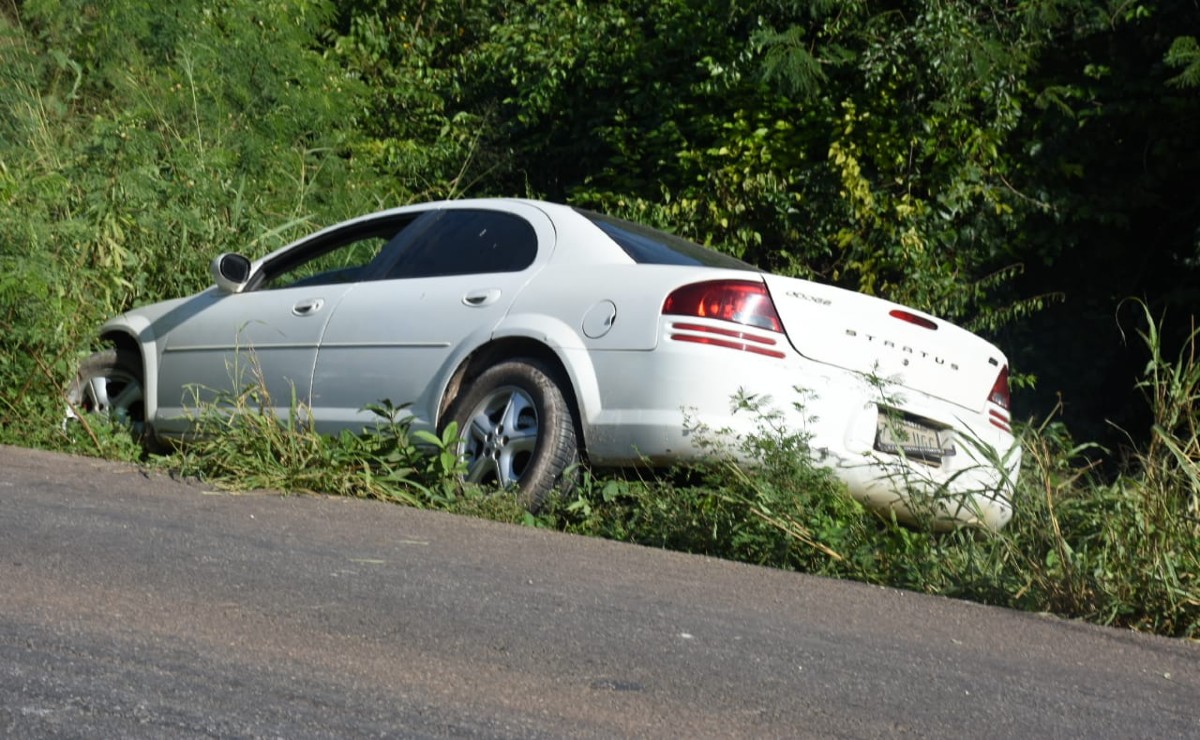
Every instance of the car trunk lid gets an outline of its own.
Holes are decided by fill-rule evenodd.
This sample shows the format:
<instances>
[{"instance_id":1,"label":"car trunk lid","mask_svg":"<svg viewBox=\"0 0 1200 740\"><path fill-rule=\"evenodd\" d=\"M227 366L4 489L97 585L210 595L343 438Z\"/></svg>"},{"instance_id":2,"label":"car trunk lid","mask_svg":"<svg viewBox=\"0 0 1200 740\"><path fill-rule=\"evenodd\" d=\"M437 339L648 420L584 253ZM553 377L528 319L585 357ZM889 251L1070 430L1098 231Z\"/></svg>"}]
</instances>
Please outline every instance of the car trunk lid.
<instances>
[{"instance_id":1,"label":"car trunk lid","mask_svg":"<svg viewBox=\"0 0 1200 740\"><path fill-rule=\"evenodd\" d=\"M859 293L794 278L765 274L764 278L790 342L797 351L811 360L878 377L885 382L924 393L976 411L982 411L1002 369L1008 364L1003 354L991 343L955 325L901 305ZM887 386L880 392L887 397Z\"/></svg>"}]
</instances>

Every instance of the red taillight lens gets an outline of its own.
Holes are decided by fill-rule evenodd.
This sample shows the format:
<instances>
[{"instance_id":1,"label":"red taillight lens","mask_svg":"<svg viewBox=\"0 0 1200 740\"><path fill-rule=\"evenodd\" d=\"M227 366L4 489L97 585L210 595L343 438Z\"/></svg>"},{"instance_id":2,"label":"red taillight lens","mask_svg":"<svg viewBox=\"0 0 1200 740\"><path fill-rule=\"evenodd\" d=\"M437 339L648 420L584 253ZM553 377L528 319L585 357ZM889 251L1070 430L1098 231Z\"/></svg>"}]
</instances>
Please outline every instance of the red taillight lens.
<instances>
[{"instance_id":1,"label":"red taillight lens","mask_svg":"<svg viewBox=\"0 0 1200 740\"><path fill-rule=\"evenodd\" d=\"M993 387L989 395L989 401L1001 407L1007 411L1011 409L1011 399L1009 383L1009 371L1006 365L1001 370Z\"/></svg>"},{"instance_id":2,"label":"red taillight lens","mask_svg":"<svg viewBox=\"0 0 1200 740\"><path fill-rule=\"evenodd\" d=\"M662 310L664 314L723 320L782 333L782 324L765 285L760 282L732 280L720 280L694 284L682 287L671 293L665 301Z\"/></svg>"},{"instance_id":3,"label":"red taillight lens","mask_svg":"<svg viewBox=\"0 0 1200 740\"><path fill-rule=\"evenodd\" d=\"M991 392L987 400L995 404L1006 411L1013 408L1013 396L1008 390L1008 366L1004 366L996 378L996 385L991 386Z\"/></svg>"},{"instance_id":4,"label":"red taillight lens","mask_svg":"<svg viewBox=\"0 0 1200 740\"><path fill-rule=\"evenodd\" d=\"M1005 365L1000 371L987 400L1004 410L989 409L988 415L990 423L1003 431L1011 433L1010 411L1011 407L1011 399L1009 381L1009 369Z\"/></svg>"}]
</instances>

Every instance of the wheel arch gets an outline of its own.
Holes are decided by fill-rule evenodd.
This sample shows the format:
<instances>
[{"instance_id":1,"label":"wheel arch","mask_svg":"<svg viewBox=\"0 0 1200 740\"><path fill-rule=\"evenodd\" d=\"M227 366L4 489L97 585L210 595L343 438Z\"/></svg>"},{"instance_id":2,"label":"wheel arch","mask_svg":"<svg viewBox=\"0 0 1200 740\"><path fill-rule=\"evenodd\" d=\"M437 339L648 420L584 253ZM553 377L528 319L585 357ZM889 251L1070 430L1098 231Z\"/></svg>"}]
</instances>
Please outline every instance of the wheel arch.
<instances>
[{"instance_id":1,"label":"wheel arch","mask_svg":"<svg viewBox=\"0 0 1200 740\"><path fill-rule=\"evenodd\" d=\"M140 331L131 324L115 319L102 326L98 336L100 341L117 349L137 353L141 361L143 394L147 429L153 434L153 421L157 412L157 359L153 341L144 341L149 329L144 328Z\"/></svg>"},{"instance_id":2,"label":"wheel arch","mask_svg":"<svg viewBox=\"0 0 1200 740\"><path fill-rule=\"evenodd\" d=\"M122 329L113 328L102 332L99 337L102 343L112 346L119 350L125 350L137 352L140 357L143 353L141 345L133 335Z\"/></svg>"},{"instance_id":3,"label":"wheel arch","mask_svg":"<svg viewBox=\"0 0 1200 740\"><path fill-rule=\"evenodd\" d=\"M459 363L448 379L437 408L437 427L441 428L454 401L472 381L489 368L503 361L524 358L539 360L552 371L572 414L581 456L586 458L588 423L584 410L589 408L589 397L599 399L594 372L584 350L570 351L543 338L515 333L493 338L475 349Z\"/></svg>"}]
</instances>

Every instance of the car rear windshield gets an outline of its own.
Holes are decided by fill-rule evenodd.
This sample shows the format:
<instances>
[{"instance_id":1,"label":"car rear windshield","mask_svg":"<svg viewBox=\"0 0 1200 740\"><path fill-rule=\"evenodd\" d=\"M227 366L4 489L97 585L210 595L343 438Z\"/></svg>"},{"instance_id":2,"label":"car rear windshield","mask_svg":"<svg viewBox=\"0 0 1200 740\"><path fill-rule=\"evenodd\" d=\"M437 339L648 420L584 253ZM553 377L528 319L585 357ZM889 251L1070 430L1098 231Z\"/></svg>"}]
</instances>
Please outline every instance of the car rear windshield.
<instances>
[{"instance_id":1,"label":"car rear windshield","mask_svg":"<svg viewBox=\"0 0 1200 740\"><path fill-rule=\"evenodd\" d=\"M636 263L647 264L702 266L755 271L760 271L756 267L735 258L698 245L683 238L639 224L581 209L575 209L603 231L627 253Z\"/></svg>"}]
</instances>

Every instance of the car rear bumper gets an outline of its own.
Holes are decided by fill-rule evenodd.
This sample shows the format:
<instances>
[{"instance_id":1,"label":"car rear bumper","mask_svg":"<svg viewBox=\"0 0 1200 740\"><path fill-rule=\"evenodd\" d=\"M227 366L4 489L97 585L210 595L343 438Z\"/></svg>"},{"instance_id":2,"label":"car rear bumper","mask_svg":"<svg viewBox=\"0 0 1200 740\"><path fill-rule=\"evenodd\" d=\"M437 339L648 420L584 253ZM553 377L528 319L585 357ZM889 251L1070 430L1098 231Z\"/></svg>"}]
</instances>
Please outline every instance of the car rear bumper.
<instances>
[{"instance_id":1,"label":"car rear bumper","mask_svg":"<svg viewBox=\"0 0 1200 740\"><path fill-rule=\"evenodd\" d=\"M883 389L863 375L816 363L794 354L780 360L719 347L665 343L649 352L588 352L599 383L599 409L585 409L583 422L585 443L590 461L597 466L666 465L703 460L721 454L720 446L738 458L737 438L767 431L762 417L744 409L735 411L737 398L752 398L760 409L776 411L785 429L806 435L816 464L830 468L854 497L872 509L911 522L924 519L943 529L962 524L1000 528L1012 518L1011 493L1021 457L1011 435L988 424L981 414L904 389ZM932 464L875 449L880 405L938 421L956 430L955 453Z\"/></svg>"}]
</instances>

